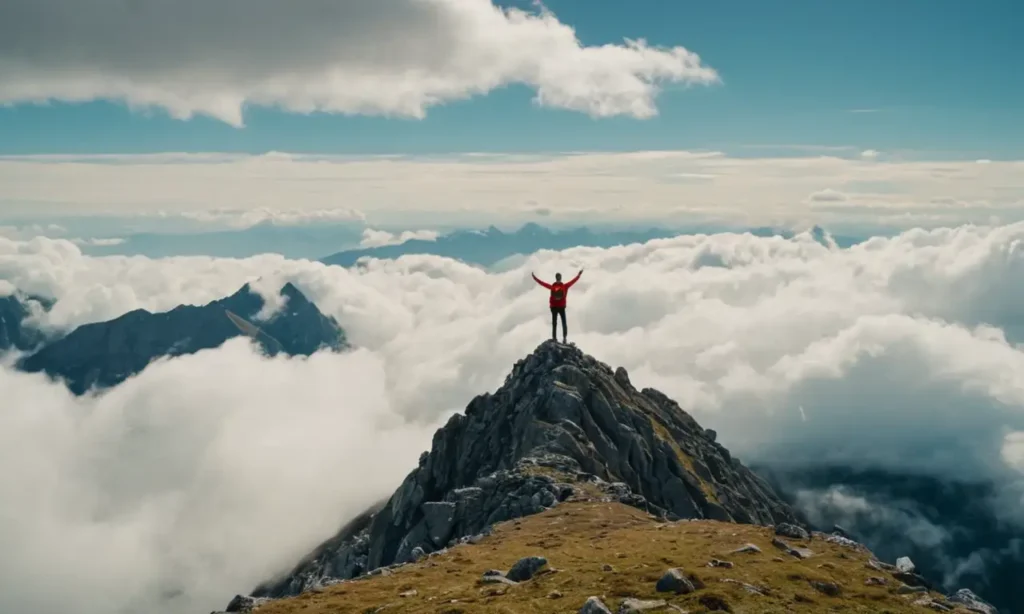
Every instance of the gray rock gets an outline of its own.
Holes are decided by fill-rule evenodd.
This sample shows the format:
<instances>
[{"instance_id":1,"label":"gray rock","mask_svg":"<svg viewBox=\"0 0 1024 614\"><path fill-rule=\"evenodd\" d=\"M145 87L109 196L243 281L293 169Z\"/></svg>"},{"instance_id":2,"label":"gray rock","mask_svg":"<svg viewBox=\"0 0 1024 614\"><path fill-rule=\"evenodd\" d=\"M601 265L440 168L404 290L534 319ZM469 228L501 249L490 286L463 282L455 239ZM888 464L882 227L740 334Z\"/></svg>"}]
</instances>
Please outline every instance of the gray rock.
<instances>
[{"instance_id":1,"label":"gray rock","mask_svg":"<svg viewBox=\"0 0 1024 614\"><path fill-rule=\"evenodd\" d=\"M685 576L681 570L677 568L673 568L666 571L662 577L658 581L655 588L657 592L673 592L677 594L687 594L692 592L696 589L693 583Z\"/></svg>"},{"instance_id":2,"label":"gray rock","mask_svg":"<svg viewBox=\"0 0 1024 614\"><path fill-rule=\"evenodd\" d=\"M834 582L812 581L809 583L814 589L821 593L831 597L837 597L842 594L842 590L840 586Z\"/></svg>"},{"instance_id":3,"label":"gray rock","mask_svg":"<svg viewBox=\"0 0 1024 614\"><path fill-rule=\"evenodd\" d=\"M578 614L612 614L605 604L596 596L590 596L578 612Z\"/></svg>"},{"instance_id":4,"label":"gray rock","mask_svg":"<svg viewBox=\"0 0 1024 614\"><path fill-rule=\"evenodd\" d=\"M637 614L663 608L667 606L667 602L663 600L641 600L633 598L626 598L620 605L616 614Z\"/></svg>"},{"instance_id":5,"label":"gray rock","mask_svg":"<svg viewBox=\"0 0 1024 614\"><path fill-rule=\"evenodd\" d=\"M865 585L874 586L883 586L887 584L887 580L883 577L873 576L866 579L864 583Z\"/></svg>"},{"instance_id":6,"label":"gray rock","mask_svg":"<svg viewBox=\"0 0 1024 614\"><path fill-rule=\"evenodd\" d=\"M426 502L422 504L422 508L429 537L436 547L441 547L447 544L452 531L455 519L456 504L448 501L440 502Z\"/></svg>"},{"instance_id":7,"label":"gray rock","mask_svg":"<svg viewBox=\"0 0 1024 614\"><path fill-rule=\"evenodd\" d=\"M538 556L529 556L521 559L515 563L506 575L509 579L515 582L522 582L530 579L541 569L546 566L548 562L546 558Z\"/></svg>"},{"instance_id":8,"label":"gray rock","mask_svg":"<svg viewBox=\"0 0 1024 614\"><path fill-rule=\"evenodd\" d=\"M825 536L825 541L839 545L847 548L859 550L864 548L861 544L841 535L835 534Z\"/></svg>"},{"instance_id":9,"label":"gray rock","mask_svg":"<svg viewBox=\"0 0 1024 614\"><path fill-rule=\"evenodd\" d=\"M906 594L923 593L928 592L926 588L922 586L914 586L903 584L897 588L897 594Z\"/></svg>"},{"instance_id":10,"label":"gray rock","mask_svg":"<svg viewBox=\"0 0 1024 614\"><path fill-rule=\"evenodd\" d=\"M807 559L812 557L814 553L810 549L794 547L777 537L772 539L772 544L781 550L792 556L802 559Z\"/></svg>"},{"instance_id":11,"label":"gray rock","mask_svg":"<svg viewBox=\"0 0 1024 614\"><path fill-rule=\"evenodd\" d=\"M905 557L899 557L896 562L896 568L901 572L907 573L911 573L916 570L916 566L909 557L903 556Z\"/></svg>"},{"instance_id":12,"label":"gray rock","mask_svg":"<svg viewBox=\"0 0 1024 614\"><path fill-rule=\"evenodd\" d=\"M709 567L726 568L732 568L735 566L732 562L716 559L712 559L708 564Z\"/></svg>"},{"instance_id":13,"label":"gray rock","mask_svg":"<svg viewBox=\"0 0 1024 614\"><path fill-rule=\"evenodd\" d=\"M933 583L919 574L895 571L896 572L891 572L893 577L909 585L923 587L929 590L936 590L939 588Z\"/></svg>"},{"instance_id":14,"label":"gray rock","mask_svg":"<svg viewBox=\"0 0 1024 614\"><path fill-rule=\"evenodd\" d=\"M810 539L810 534L803 528L793 524L787 523L781 523L775 527L775 534L795 539Z\"/></svg>"},{"instance_id":15,"label":"gray rock","mask_svg":"<svg viewBox=\"0 0 1024 614\"><path fill-rule=\"evenodd\" d=\"M759 547L753 544L748 543L733 551L732 550L732 554L740 554L745 553L752 554L761 553L762 551Z\"/></svg>"},{"instance_id":16,"label":"gray rock","mask_svg":"<svg viewBox=\"0 0 1024 614\"><path fill-rule=\"evenodd\" d=\"M957 591L948 597L948 601L952 603L962 605L972 612L980 614L998 614L998 610L993 606L983 600L969 589L964 588Z\"/></svg>"},{"instance_id":17,"label":"gray rock","mask_svg":"<svg viewBox=\"0 0 1024 614\"><path fill-rule=\"evenodd\" d=\"M250 596L236 595L229 603L225 610L228 613L246 613L250 612L257 607L269 601L269 599L263 598L255 598Z\"/></svg>"}]
</instances>

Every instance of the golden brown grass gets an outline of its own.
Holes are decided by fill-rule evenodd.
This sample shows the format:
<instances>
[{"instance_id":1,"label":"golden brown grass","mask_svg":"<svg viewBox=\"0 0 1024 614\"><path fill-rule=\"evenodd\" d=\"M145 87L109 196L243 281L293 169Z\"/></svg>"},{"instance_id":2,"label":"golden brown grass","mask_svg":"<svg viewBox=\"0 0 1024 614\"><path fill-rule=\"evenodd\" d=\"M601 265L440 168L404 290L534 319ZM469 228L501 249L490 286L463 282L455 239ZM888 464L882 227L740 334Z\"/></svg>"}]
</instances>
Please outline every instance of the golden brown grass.
<instances>
[{"instance_id":1,"label":"golden brown grass","mask_svg":"<svg viewBox=\"0 0 1024 614\"><path fill-rule=\"evenodd\" d=\"M663 523L636 509L616 503L567 502L543 513L497 525L493 534L474 545L461 545L445 553L395 570L391 575L349 581L293 598L270 602L257 609L259 614L433 613L478 614L576 613L590 595L599 596L614 613L624 598L663 599L690 613L706 612L717 596L735 613L833 612L875 614L933 611L914 602L923 596L895 594L896 580L865 565L871 554L814 539L806 543L791 539L787 542L811 548L816 555L806 560L795 559L772 546L772 532L764 527L707 521ZM546 556L551 570L516 586L480 583L481 574L490 569L508 570L519 558L532 555ZM700 578L706 587L689 595L678 596L655 592L655 584L664 571L675 566ZM811 586L811 581L834 582L841 587L842 595L829 598ZM748 542L762 549L760 554L729 554ZM768 595L750 594L741 584L725 580L734 580L767 589ZM888 586L867 586L864 581L871 576L885 576ZM731 569L706 566L714 558L733 562Z\"/></svg>"}]
</instances>

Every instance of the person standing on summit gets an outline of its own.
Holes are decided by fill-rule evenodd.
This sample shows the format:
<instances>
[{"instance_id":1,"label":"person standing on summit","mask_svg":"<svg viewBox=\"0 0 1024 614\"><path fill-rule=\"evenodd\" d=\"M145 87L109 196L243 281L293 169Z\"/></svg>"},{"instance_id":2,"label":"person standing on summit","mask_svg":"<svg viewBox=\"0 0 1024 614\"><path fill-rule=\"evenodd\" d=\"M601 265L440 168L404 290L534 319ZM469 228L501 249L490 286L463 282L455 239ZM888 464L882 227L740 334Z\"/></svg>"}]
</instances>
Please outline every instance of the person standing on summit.
<instances>
[{"instance_id":1,"label":"person standing on summit","mask_svg":"<svg viewBox=\"0 0 1024 614\"><path fill-rule=\"evenodd\" d=\"M563 343L566 343L567 335L566 310L567 298L568 290L578 281L584 271L581 269L575 277L567 283L562 283L562 277L560 273L556 273L555 283L549 284L539 279L536 275L531 273L532 277L537 283L550 291L550 295L549 304L552 316L552 340L557 341L557 318L561 316L563 336Z\"/></svg>"}]
</instances>

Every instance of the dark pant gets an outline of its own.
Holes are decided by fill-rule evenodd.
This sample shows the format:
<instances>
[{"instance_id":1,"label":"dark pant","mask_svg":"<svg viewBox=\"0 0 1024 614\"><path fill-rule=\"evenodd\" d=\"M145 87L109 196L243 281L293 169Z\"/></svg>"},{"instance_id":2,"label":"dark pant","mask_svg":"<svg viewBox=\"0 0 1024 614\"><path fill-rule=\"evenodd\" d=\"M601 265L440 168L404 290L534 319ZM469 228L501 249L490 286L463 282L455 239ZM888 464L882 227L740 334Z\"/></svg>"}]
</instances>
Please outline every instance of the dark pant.
<instances>
[{"instance_id":1,"label":"dark pant","mask_svg":"<svg viewBox=\"0 0 1024 614\"><path fill-rule=\"evenodd\" d=\"M563 337L563 342L567 337L567 328L565 307L555 307L551 306L552 322L552 339L557 339L556 333L557 329L557 320L559 316L561 316Z\"/></svg>"}]
</instances>

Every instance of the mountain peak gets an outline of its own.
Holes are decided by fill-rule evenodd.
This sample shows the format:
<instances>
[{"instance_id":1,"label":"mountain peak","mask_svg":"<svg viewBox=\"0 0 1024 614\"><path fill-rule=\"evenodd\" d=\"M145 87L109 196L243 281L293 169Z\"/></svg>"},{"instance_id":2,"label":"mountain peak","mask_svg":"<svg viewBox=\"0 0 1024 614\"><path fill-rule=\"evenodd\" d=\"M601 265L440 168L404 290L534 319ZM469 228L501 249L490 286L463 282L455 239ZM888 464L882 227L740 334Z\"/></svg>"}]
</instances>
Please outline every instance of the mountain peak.
<instances>
[{"instance_id":1,"label":"mountain peak","mask_svg":"<svg viewBox=\"0 0 1024 614\"><path fill-rule=\"evenodd\" d=\"M111 321L83 325L61 339L54 341L20 362L18 367L29 372L43 372L64 379L74 393L81 394L94 387L104 388L115 385L140 372L155 359L192 353L221 346L228 340L243 334L249 336L270 354L309 355L324 347L337 350L346 347L345 335L335 320L326 316L290 282L279 292L288 298L287 308L258 326L252 322L264 307L264 299L247 283L232 295L201 306L181 305L168 312L154 313L137 309Z\"/></svg>"},{"instance_id":2,"label":"mountain peak","mask_svg":"<svg viewBox=\"0 0 1024 614\"><path fill-rule=\"evenodd\" d=\"M574 346L547 341L516 363L499 390L475 397L461 414L455 414L435 433L430 451L422 454L419 464L385 504L368 512L314 552L291 573L256 589L257 596L279 597L293 595L324 582L360 576L378 568L410 561L487 531L496 523L538 513L567 500L615 500L667 519L700 518L757 524L799 523L798 515L776 496L770 487L715 442L714 432L705 430L660 391L634 389L624 368L613 369Z\"/></svg>"}]
</instances>

